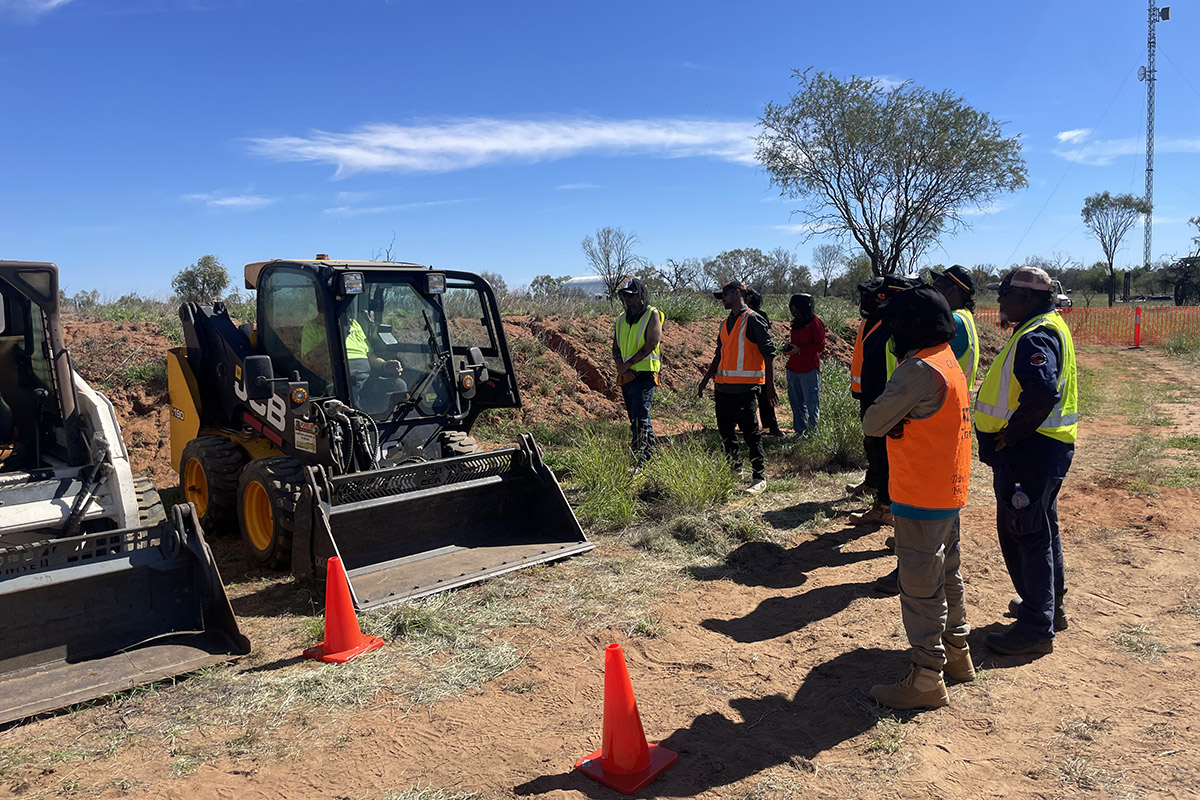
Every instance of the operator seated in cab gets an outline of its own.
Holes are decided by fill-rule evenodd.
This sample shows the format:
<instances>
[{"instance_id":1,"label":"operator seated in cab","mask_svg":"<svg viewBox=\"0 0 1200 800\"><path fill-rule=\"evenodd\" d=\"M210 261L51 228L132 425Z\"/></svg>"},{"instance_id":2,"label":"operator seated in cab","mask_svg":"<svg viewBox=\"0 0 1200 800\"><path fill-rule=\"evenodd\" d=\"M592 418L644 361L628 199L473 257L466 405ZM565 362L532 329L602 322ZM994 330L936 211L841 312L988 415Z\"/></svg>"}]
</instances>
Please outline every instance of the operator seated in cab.
<instances>
[{"instance_id":1,"label":"operator seated in cab","mask_svg":"<svg viewBox=\"0 0 1200 800\"><path fill-rule=\"evenodd\" d=\"M388 410L394 395L400 395L400 400L407 396L408 386L402 378L403 368L399 360L382 358L374 353L368 337L358 320L351 317L346 328L345 349L349 373L352 405L367 414L376 414ZM318 317L309 321L301 331L301 361L307 364L326 359L325 342L325 327L322 319Z\"/></svg>"}]
</instances>

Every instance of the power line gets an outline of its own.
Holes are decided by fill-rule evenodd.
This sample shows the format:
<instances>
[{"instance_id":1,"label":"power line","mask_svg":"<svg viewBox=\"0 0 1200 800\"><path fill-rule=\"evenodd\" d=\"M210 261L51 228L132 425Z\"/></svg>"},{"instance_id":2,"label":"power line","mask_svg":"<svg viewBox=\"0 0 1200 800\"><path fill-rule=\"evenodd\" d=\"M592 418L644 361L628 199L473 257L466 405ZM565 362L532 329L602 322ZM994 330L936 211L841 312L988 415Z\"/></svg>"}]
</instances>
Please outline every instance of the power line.
<instances>
[{"instance_id":1,"label":"power line","mask_svg":"<svg viewBox=\"0 0 1200 800\"><path fill-rule=\"evenodd\" d=\"M1099 117L1089 131L1083 142L1077 150L1075 156L1071 161L1055 186L1006 260L1005 264L1011 264L1013 257L1039 219L1076 162L1081 156L1092 135L1099 126L1128 81L1129 76L1133 74L1133 69L1131 68Z\"/></svg>"}]
</instances>

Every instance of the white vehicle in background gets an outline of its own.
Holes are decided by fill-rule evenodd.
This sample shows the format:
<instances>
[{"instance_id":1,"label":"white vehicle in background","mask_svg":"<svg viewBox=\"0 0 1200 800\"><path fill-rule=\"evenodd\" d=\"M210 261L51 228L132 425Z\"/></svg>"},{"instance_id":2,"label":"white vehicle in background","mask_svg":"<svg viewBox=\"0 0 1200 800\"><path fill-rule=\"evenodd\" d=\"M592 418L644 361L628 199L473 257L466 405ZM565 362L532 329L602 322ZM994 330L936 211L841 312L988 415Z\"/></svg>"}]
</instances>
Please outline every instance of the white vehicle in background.
<instances>
[{"instance_id":1,"label":"white vehicle in background","mask_svg":"<svg viewBox=\"0 0 1200 800\"><path fill-rule=\"evenodd\" d=\"M1052 287L1051 291L1054 296L1056 308L1069 308L1073 306L1073 301L1064 290L1060 281L1056 279L1051 280Z\"/></svg>"}]
</instances>

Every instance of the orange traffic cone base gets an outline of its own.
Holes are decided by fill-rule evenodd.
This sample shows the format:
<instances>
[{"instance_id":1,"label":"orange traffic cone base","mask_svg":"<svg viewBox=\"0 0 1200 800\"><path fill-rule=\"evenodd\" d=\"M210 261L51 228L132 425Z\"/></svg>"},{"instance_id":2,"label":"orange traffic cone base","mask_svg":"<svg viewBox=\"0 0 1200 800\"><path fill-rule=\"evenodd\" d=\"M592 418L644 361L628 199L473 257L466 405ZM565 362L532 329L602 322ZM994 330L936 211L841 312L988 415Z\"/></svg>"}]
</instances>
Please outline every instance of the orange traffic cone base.
<instances>
[{"instance_id":1,"label":"orange traffic cone base","mask_svg":"<svg viewBox=\"0 0 1200 800\"><path fill-rule=\"evenodd\" d=\"M384 640L378 637L368 636L363 635L358 645L352 648L339 652L325 653L325 642L304 650L302 655L306 658L313 659L328 663L344 663L366 652L376 649L384 644Z\"/></svg>"},{"instance_id":2,"label":"orange traffic cone base","mask_svg":"<svg viewBox=\"0 0 1200 800\"><path fill-rule=\"evenodd\" d=\"M629 774L616 774L605 772L603 763L602 750L598 750L575 764L575 768L599 783L624 795L634 794L655 780L658 776L676 763L679 758L675 752L657 745L649 745L650 763L645 769Z\"/></svg>"}]
</instances>

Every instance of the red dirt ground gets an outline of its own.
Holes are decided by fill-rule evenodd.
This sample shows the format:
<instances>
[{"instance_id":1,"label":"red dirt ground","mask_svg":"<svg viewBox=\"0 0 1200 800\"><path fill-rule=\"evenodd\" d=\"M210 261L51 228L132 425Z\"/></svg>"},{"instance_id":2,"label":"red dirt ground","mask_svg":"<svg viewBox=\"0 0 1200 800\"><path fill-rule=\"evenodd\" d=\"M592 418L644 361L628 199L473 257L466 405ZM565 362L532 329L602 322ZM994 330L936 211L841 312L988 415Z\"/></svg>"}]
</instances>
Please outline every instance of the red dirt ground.
<instances>
[{"instance_id":1,"label":"red dirt ground","mask_svg":"<svg viewBox=\"0 0 1200 800\"><path fill-rule=\"evenodd\" d=\"M1057 639L1054 654L1034 660L989 656L982 635L998 628L1012 589L997 549L988 470L977 464L970 503L963 516L963 563L979 680L951 688L952 706L890 722L863 693L872 683L896 678L906 664L898 601L870 593L870 583L893 565L879 533L849 525L843 513L853 507L831 495L825 502L800 502L785 492L736 502L774 528L794 532L785 546L751 542L653 609L666 631L657 639L633 639L617 628L598 635L517 627L505 634L528 657L516 671L462 696L410 713L386 708L305 721L291 734L305 742L303 757L291 761L220 755L186 777L169 777L171 758L152 742L126 746L110 758L70 765L69 776L81 786L127 779L134 789L104 788L98 796L162 798L379 798L415 786L479 793L483 797L542 796L564 800L618 797L570 770L574 761L600 746L603 650L611 640L623 643L647 735L680 753L680 762L638 797L791 798L1196 798L1200 792L1200 637L1197 630L1200 513L1196 488L1158 490L1156 495L1135 495L1108 479L1113 454L1138 430L1119 419L1089 419L1082 427L1076 462L1059 501L1068 570L1070 629ZM1159 436L1199 435L1196 370L1150 352L1107 351L1084 352L1083 362L1101 372L1115 363L1130 366L1149 381L1190 387L1192 402L1160 406L1173 425L1152 431ZM163 398L116 392L137 463L162 475L162 438L154 433ZM668 385L695 385L695 369L676 365L707 358L713 325L696 323L667 336ZM104 708L35 721L0 733L0 747L34 738L70 743L89 714L118 713ZM516 319L507 326L513 339L527 330L561 347L554 333L592 360L602 377L608 349L561 325ZM1158 661L1140 661L1116 645L1117 636L1139 626L1170 648ZM111 350L158 347L153 336L123 327L86 328L72 335L120 343ZM61 773L21 774L0 788L0 796L22 796L63 786ZM605 383L580 392L579 409L610 416L620 411ZM538 691L514 694L504 687L534 681ZM831 519L802 530L820 511ZM585 386L592 372L577 370Z\"/></svg>"}]
</instances>

